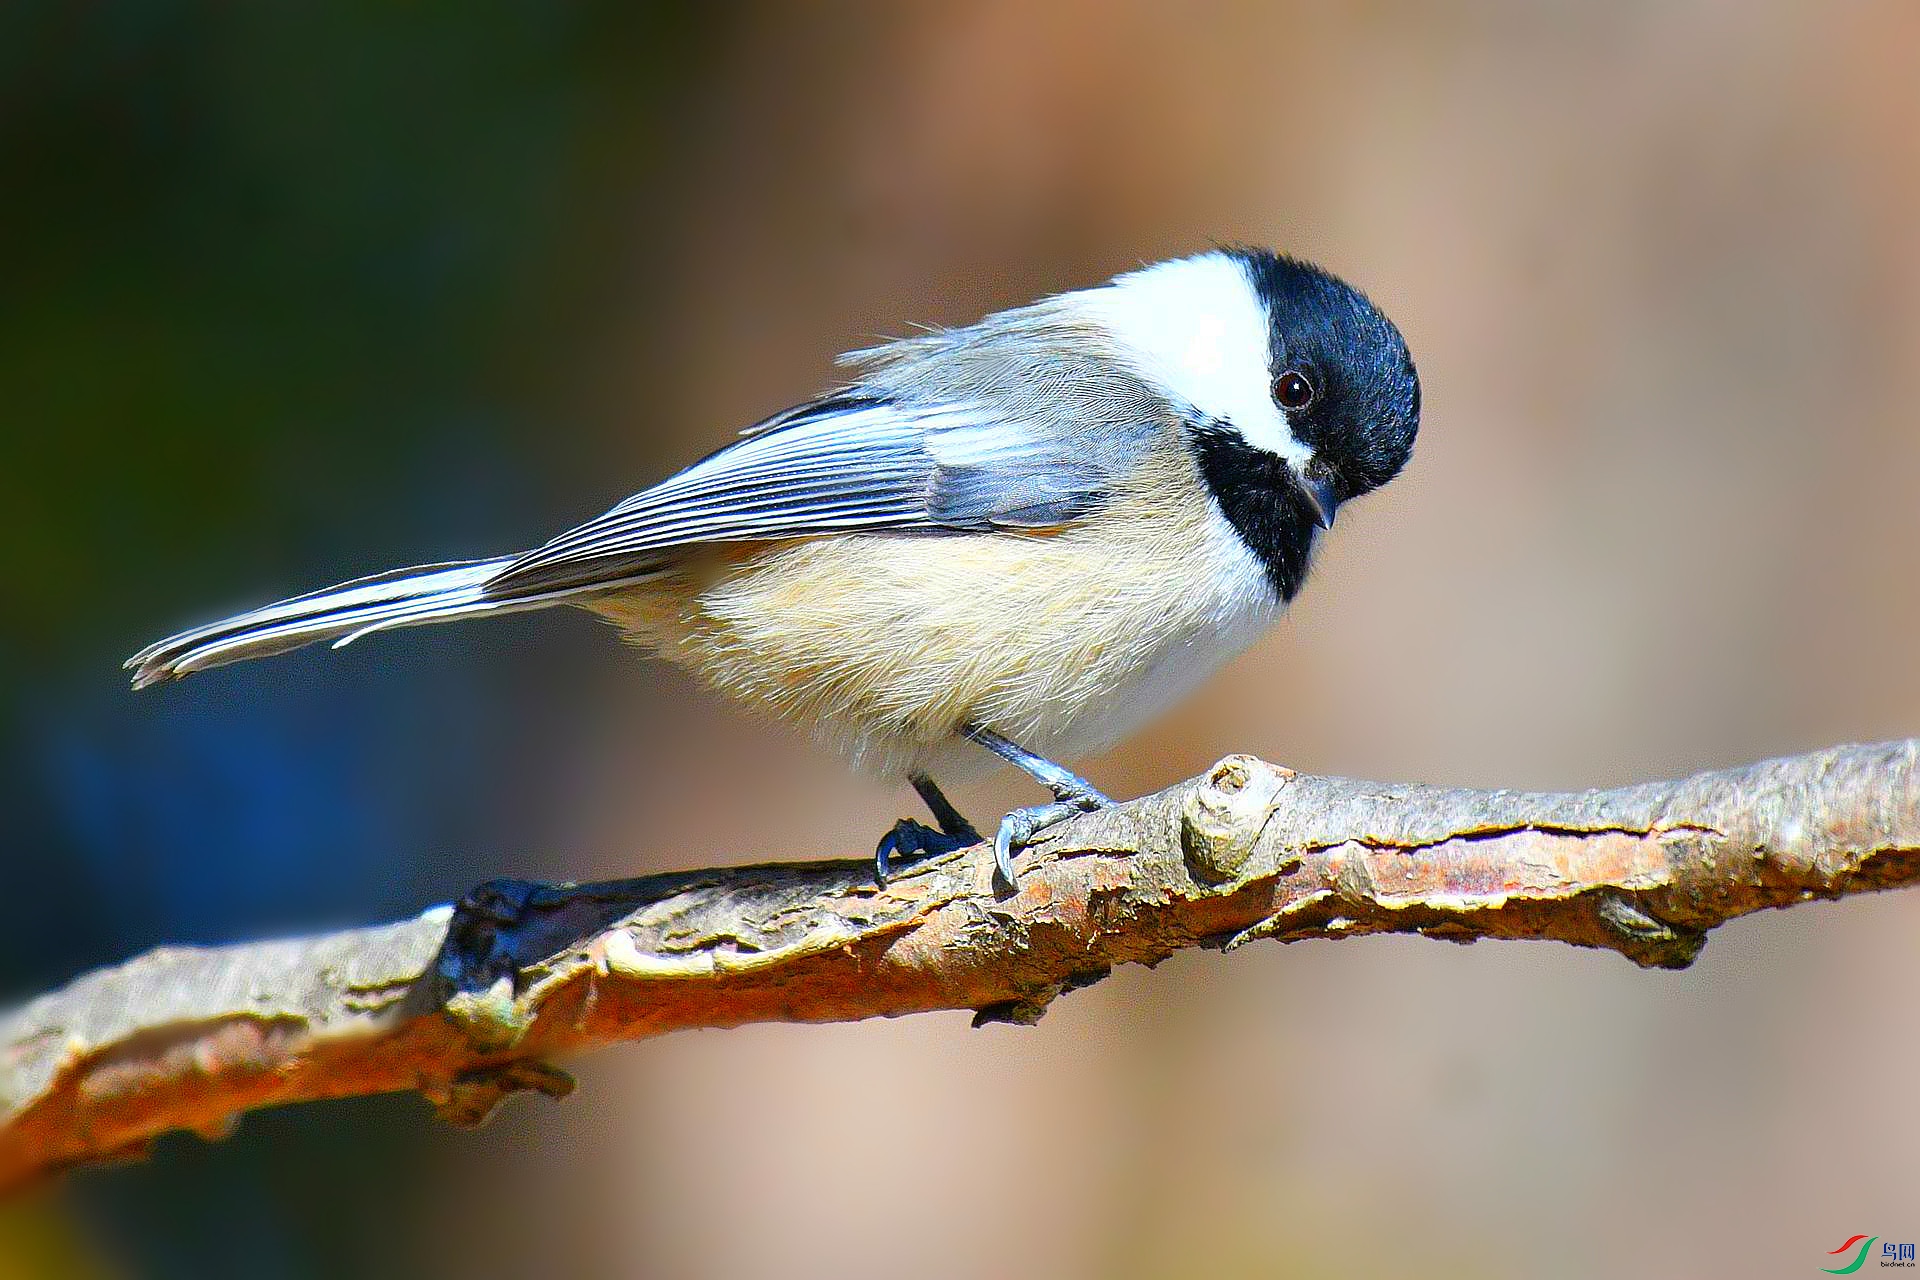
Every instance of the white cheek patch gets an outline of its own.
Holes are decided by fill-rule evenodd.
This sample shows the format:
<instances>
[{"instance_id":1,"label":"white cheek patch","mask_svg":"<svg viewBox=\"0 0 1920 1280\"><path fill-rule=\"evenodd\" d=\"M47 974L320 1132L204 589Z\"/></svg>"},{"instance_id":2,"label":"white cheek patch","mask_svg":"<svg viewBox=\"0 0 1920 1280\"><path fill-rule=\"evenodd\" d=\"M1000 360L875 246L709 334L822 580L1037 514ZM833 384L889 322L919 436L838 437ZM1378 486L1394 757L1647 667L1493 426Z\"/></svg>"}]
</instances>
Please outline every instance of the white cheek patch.
<instances>
[{"instance_id":1,"label":"white cheek patch","mask_svg":"<svg viewBox=\"0 0 1920 1280\"><path fill-rule=\"evenodd\" d=\"M1271 399L1268 359L1268 316L1241 261L1226 254L1215 252L1156 265L1119 277L1106 286L1070 295L1062 301L1080 310L1117 339L1123 354L1140 374L1186 402L1206 418L1229 421L1251 445L1272 453L1300 469L1312 458L1312 451L1295 437L1282 410Z\"/></svg>"}]
</instances>

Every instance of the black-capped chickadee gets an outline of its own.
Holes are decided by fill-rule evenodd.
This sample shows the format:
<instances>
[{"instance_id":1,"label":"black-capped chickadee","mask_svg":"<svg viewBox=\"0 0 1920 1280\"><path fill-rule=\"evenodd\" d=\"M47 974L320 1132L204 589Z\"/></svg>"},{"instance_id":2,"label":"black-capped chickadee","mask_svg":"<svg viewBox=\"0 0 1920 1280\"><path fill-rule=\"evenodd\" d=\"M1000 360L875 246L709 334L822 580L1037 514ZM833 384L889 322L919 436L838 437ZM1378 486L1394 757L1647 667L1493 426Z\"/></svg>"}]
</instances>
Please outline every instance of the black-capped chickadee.
<instances>
[{"instance_id":1,"label":"black-capped chickadee","mask_svg":"<svg viewBox=\"0 0 1920 1280\"><path fill-rule=\"evenodd\" d=\"M1251 642L1301 588L1317 537L1342 503L1392 480L1408 459L1421 413L1418 375L1399 331L1359 292L1314 266L1265 251L1233 248L1162 263L956 328L896 341L843 357L855 375L842 389L768 418L719 451L525 554L397 569L173 635L129 659L135 687L328 639L337 647L375 631L569 603L604 616L648 650L688 668L709 687L814 732L875 773L912 781L940 828L902 819L879 844L875 869L884 881L889 857L951 850L980 838L931 780L992 753L1030 773L1056 801L1006 815L994 840L997 872L1011 886L1013 853L1047 825L1111 801L1054 761L1112 744Z\"/></svg>"}]
</instances>

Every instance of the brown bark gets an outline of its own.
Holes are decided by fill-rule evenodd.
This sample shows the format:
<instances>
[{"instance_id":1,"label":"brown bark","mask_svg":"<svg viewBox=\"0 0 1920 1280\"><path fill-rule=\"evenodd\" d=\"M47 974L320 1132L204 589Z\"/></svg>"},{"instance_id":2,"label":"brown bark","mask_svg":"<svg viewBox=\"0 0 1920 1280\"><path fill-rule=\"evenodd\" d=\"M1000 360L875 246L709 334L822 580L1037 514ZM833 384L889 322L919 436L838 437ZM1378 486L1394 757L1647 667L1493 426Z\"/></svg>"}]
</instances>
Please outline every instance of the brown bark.
<instances>
[{"instance_id":1,"label":"brown bark","mask_svg":"<svg viewBox=\"0 0 1920 1280\"><path fill-rule=\"evenodd\" d=\"M1129 962L1152 963L1181 948L1397 932L1447 939L1538 938L1612 949L1643 966L1684 968L1716 924L1759 909L1913 883L1920 876L1920 740L1834 749L1671 782L1569 795L1469 790L1303 776L1241 755L1160 794L1073 821L1021 857L1019 892L997 896L985 848L910 867L880 889L864 861L734 867L583 886L483 885L459 905L396 923L308 938L149 953L37 999L0 1022L0 1190L59 1169L135 1154L170 1129L221 1135L247 1110L301 1100L417 1089L449 1119L473 1124L513 1090L568 1091L553 1056L672 1030L772 1020L826 1022L945 1009L973 1009L977 1020L1035 1021L1053 998Z\"/></svg>"}]
</instances>

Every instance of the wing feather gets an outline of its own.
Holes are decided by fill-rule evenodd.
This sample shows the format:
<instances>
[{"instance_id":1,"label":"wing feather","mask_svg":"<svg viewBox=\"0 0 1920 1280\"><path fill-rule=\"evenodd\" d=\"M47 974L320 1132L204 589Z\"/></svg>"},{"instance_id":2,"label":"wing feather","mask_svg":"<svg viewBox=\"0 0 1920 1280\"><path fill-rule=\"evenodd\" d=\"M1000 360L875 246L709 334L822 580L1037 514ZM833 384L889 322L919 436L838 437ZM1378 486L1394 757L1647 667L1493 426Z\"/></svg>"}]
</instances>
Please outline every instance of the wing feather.
<instances>
[{"instance_id":1,"label":"wing feather","mask_svg":"<svg viewBox=\"0 0 1920 1280\"><path fill-rule=\"evenodd\" d=\"M1070 440L973 403L909 404L891 398L845 393L788 412L744 434L740 440L517 559L486 586L487 596L501 598L625 581L664 563L675 550L697 544L770 540L856 530L1017 530L1059 526L1095 510L1110 490L1111 474Z\"/></svg>"}]
</instances>

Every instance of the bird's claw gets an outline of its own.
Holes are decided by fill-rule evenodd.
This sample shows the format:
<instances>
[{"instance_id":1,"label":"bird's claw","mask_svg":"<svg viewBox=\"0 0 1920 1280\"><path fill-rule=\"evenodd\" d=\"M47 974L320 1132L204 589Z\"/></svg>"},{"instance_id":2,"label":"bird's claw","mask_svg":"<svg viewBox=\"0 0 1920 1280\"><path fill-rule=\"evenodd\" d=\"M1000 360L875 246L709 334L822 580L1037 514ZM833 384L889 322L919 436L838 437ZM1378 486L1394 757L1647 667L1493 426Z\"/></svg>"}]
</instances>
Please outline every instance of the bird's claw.
<instances>
[{"instance_id":1,"label":"bird's claw","mask_svg":"<svg viewBox=\"0 0 1920 1280\"><path fill-rule=\"evenodd\" d=\"M996 833L994 847L996 876L999 882L1008 892L1017 891L1017 886L1012 856L1042 832L1078 814L1112 806L1113 801L1088 787L1085 791L1049 804L1016 809L1005 815Z\"/></svg>"},{"instance_id":2,"label":"bird's claw","mask_svg":"<svg viewBox=\"0 0 1920 1280\"><path fill-rule=\"evenodd\" d=\"M897 859L901 864L909 864L972 846L980 842L980 836L970 828L956 832L945 832L931 828L915 820L902 818L879 840L874 857L875 880L882 886L887 884Z\"/></svg>"}]
</instances>

